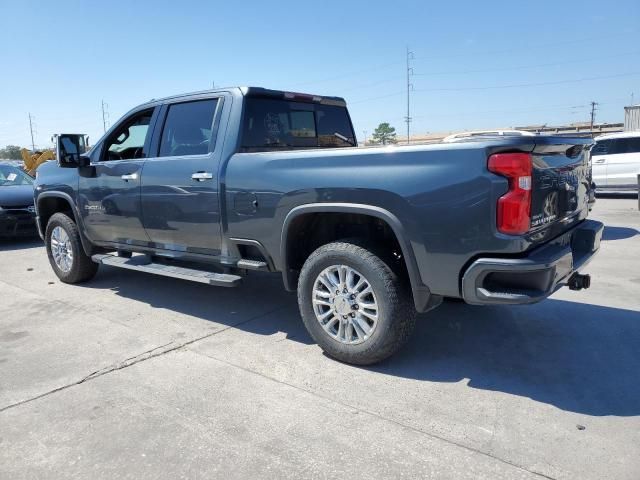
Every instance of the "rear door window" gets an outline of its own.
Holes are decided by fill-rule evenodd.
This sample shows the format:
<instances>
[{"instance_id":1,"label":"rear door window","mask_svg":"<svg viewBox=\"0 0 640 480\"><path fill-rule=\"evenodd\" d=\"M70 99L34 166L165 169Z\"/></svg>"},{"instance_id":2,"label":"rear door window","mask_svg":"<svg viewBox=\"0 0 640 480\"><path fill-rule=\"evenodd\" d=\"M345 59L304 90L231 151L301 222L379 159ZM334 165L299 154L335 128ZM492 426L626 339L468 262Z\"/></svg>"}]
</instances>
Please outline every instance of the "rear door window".
<instances>
[{"instance_id":1,"label":"rear door window","mask_svg":"<svg viewBox=\"0 0 640 480\"><path fill-rule=\"evenodd\" d=\"M245 104L241 152L251 152L325 147L348 147L356 145L351 123L346 108L342 106L300 102L265 98L257 98L247 97Z\"/></svg>"},{"instance_id":2,"label":"rear door window","mask_svg":"<svg viewBox=\"0 0 640 480\"><path fill-rule=\"evenodd\" d=\"M629 153L636 153L640 152L640 137L632 137L628 138L621 138L616 140L616 147L614 153L622 154Z\"/></svg>"},{"instance_id":3,"label":"rear door window","mask_svg":"<svg viewBox=\"0 0 640 480\"><path fill-rule=\"evenodd\" d=\"M173 156L182 156L208 154L211 140L213 120L217 102L217 98L197 101L173 104L169 106L161 137L159 157Z\"/></svg>"}]
</instances>

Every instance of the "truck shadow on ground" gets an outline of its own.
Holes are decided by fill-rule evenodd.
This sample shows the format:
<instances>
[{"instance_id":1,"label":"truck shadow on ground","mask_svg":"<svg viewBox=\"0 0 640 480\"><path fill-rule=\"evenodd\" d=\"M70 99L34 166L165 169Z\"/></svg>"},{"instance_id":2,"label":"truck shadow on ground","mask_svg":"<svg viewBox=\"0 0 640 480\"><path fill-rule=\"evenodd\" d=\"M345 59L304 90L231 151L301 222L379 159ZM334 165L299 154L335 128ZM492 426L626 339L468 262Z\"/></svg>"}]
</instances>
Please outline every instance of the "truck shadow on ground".
<instances>
[{"instance_id":1,"label":"truck shadow on ground","mask_svg":"<svg viewBox=\"0 0 640 480\"><path fill-rule=\"evenodd\" d=\"M475 307L460 303L446 302L436 310L418 317L416 330L408 345L389 360L364 369L373 373L432 382L458 382L468 379L468 387L502 392L543 402L564 410L594 416L640 416L640 384L637 380L640 370L640 312L551 299L535 305L514 307L505 306ZM103 267L95 280L83 285L89 288L110 288L121 296L162 308L265 336L283 332L290 340L307 344L313 343L303 326L298 313L295 295L283 291L280 275L258 274L249 277L243 286L233 289L218 288Z\"/></svg>"},{"instance_id":2,"label":"truck shadow on ground","mask_svg":"<svg viewBox=\"0 0 640 480\"><path fill-rule=\"evenodd\" d=\"M565 410L592 416L640 416L640 384L637 380L640 367L640 312L550 299L539 304L528 306L475 307L464 304L446 303L438 309L420 318L414 336L409 345L389 362L370 368L376 372L434 382L457 382L468 379L467 385L473 388L496 391L527 397Z\"/></svg>"},{"instance_id":3,"label":"truck shadow on ground","mask_svg":"<svg viewBox=\"0 0 640 480\"><path fill-rule=\"evenodd\" d=\"M602 240L606 241L611 240L619 240L631 238L640 234L638 230L634 228L625 227L609 226L605 226L602 237Z\"/></svg>"},{"instance_id":4,"label":"truck shadow on ground","mask_svg":"<svg viewBox=\"0 0 640 480\"><path fill-rule=\"evenodd\" d=\"M0 252L5 251L10 251L21 250L39 247L43 246L42 240L36 235L30 236L14 238L13 237L7 238L0 238Z\"/></svg>"}]
</instances>

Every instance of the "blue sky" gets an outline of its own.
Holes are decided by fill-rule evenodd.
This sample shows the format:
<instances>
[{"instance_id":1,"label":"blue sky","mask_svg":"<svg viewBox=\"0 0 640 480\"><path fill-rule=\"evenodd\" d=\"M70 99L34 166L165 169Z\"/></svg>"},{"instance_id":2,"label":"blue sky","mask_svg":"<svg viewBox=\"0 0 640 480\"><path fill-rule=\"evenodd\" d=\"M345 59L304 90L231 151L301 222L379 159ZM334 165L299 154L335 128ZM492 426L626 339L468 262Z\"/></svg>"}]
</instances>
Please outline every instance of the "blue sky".
<instances>
[{"instance_id":1,"label":"blue sky","mask_svg":"<svg viewBox=\"0 0 640 480\"><path fill-rule=\"evenodd\" d=\"M102 134L101 100L107 102L111 124L130 108L151 98L218 86L251 85L346 97L358 136L387 120L401 133L405 131L405 46L413 51L412 133L418 133L537 124L555 124L588 120L590 100L600 102L596 121L623 121L623 105L640 101L640 3L636 0L609 2L582 0L522 2L463 1L437 2L415 1L309 1L253 2L177 1L41 2L0 0L0 58L5 71L0 78L0 144L30 145L28 112L35 117L36 145L47 147L52 133L67 131L88 133L94 141Z\"/></svg>"}]
</instances>

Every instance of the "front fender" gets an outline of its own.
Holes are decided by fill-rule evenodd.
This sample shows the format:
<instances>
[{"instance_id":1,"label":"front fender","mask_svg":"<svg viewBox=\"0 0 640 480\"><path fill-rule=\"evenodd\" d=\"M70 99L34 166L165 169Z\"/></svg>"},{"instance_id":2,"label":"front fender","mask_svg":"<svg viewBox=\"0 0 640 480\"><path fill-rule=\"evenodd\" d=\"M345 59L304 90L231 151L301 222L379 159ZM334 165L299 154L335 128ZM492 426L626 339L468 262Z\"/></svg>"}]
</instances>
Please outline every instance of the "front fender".
<instances>
[{"instance_id":1,"label":"front fender","mask_svg":"<svg viewBox=\"0 0 640 480\"><path fill-rule=\"evenodd\" d=\"M90 256L93 252L93 246L86 236L81 216L76 203L70 194L60 191L45 191L41 192L36 189L35 198L36 218L36 222L39 234L43 241L45 240L46 225L44 223L41 214L43 201L49 198L56 198L64 201L69 205L74 221L78 227L81 243L86 254Z\"/></svg>"}]
</instances>

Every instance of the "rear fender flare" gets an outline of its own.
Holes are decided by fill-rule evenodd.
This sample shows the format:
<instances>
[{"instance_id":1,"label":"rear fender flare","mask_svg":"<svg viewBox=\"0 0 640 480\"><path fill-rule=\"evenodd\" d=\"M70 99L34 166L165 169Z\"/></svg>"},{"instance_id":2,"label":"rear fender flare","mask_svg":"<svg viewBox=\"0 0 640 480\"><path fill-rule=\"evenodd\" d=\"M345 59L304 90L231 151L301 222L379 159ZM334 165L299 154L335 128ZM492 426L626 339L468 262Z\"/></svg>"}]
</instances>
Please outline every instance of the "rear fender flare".
<instances>
[{"instance_id":1,"label":"rear fender flare","mask_svg":"<svg viewBox=\"0 0 640 480\"><path fill-rule=\"evenodd\" d=\"M414 253L405 230L400 221L394 214L380 207L362 204L340 203L315 203L301 205L294 208L286 215L281 232L280 255L283 280L286 289L290 291L294 290L295 278L289 268L287 250L287 245L290 226L293 220L301 215L312 213L354 213L376 217L386 222L395 234L402 251L408 273L414 301L417 311L422 312L429 310L433 301L429 288L422 283Z\"/></svg>"}]
</instances>

